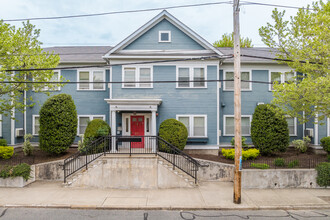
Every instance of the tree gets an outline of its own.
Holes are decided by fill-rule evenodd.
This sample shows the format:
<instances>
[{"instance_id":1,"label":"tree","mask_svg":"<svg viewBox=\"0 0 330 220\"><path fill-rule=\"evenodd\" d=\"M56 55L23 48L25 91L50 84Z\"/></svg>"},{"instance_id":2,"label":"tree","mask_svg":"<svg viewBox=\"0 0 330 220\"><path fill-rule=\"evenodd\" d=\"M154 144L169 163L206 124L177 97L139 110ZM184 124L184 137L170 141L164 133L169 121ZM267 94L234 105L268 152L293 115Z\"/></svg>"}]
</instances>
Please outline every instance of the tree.
<instances>
[{"instance_id":1,"label":"tree","mask_svg":"<svg viewBox=\"0 0 330 220\"><path fill-rule=\"evenodd\" d=\"M75 139L77 132L77 114L76 107L73 100L71 96L67 94L60 94L51 97L45 102L39 112L40 118L40 124L39 137L40 149L41 149L51 154L60 154L64 152L71 146Z\"/></svg>"},{"instance_id":2,"label":"tree","mask_svg":"<svg viewBox=\"0 0 330 220\"><path fill-rule=\"evenodd\" d=\"M251 125L251 138L254 145L259 150L262 155L271 155L277 152L285 152L289 144L289 133L288 124L285 118L283 111L274 105L268 104L257 105L253 115Z\"/></svg>"},{"instance_id":3,"label":"tree","mask_svg":"<svg viewBox=\"0 0 330 220\"><path fill-rule=\"evenodd\" d=\"M299 118L300 122L304 123L317 116L320 122L326 117L330 117L330 81L329 68L330 46L330 2L324 3L322 1L314 3L311 8L308 4L307 8L300 9L295 16L291 17L289 21L284 20L285 11L279 12L277 9L273 10L272 16L274 24L267 23L267 25L260 28L259 33L264 43L269 47L278 49L277 58L281 59L280 64L286 64L298 73L294 80L290 82L281 84L277 83L274 86L274 98L273 103L284 109L285 113L293 117Z\"/></svg>"},{"instance_id":4,"label":"tree","mask_svg":"<svg viewBox=\"0 0 330 220\"><path fill-rule=\"evenodd\" d=\"M227 33L223 34L220 40L219 41L215 41L213 44L214 47L234 47L234 42L233 35L234 37L233 33L231 34L225 34ZM248 48L253 47L252 42L252 40L248 38L240 37L240 47L243 47Z\"/></svg>"},{"instance_id":5,"label":"tree","mask_svg":"<svg viewBox=\"0 0 330 220\"><path fill-rule=\"evenodd\" d=\"M29 98L29 104L25 105L22 97L23 91L27 91L33 88L35 92L46 92L43 87L47 86L50 90L59 86L59 84L48 84L38 83L32 85L25 83L33 80L41 82L50 81L54 74L53 70L37 71L21 71L11 72L5 70L20 69L28 69L53 68L57 66L59 62L59 56L48 52L44 52L41 47L42 43L38 39L41 30L34 28L36 27L28 22L23 23L23 27L17 29L13 26L7 24L0 20L0 82L18 82L16 83L0 83L0 114L8 115L14 107L17 111L24 111L24 107L33 105L32 97Z\"/></svg>"}]
</instances>

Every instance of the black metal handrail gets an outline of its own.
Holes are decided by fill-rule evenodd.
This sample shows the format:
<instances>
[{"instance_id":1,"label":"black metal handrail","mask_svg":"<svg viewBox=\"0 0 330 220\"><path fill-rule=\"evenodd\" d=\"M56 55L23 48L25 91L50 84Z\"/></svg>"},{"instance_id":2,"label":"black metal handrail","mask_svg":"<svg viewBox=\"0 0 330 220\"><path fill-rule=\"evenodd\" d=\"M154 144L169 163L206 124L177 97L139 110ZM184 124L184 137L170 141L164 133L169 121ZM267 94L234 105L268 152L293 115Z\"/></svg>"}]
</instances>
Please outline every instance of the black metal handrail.
<instances>
[{"instance_id":1,"label":"black metal handrail","mask_svg":"<svg viewBox=\"0 0 330 220\"><path fill-rule=\"evenodd\" d=\"M64 182L66 182L67 177L68 177L78 171L84 167L88 170L88 164L95 160L104 154L106 145L107 145L107 141L106 137L101 137L85 145L85 148L81 149L81 150L65 159L63 164L64 176Z\"/></svg>"},{"instance_id":2,"label":"black metal handrail","mask_svg":"<svg viewBox=\"0 0 330 220\"><path fill-rule=\"evenodd\" d=\"M159 156L168 162L173 165L173 169L177 168L193 178L197 184L197 172L200 165L199 162L173 145L158 136L105 136L99 138L91 143L85 144L85 148L65 159L63 164L64 174L64 182L66 182L67 178L84 167L88 168L88 164L95 160L104 154L154 154Z\"/></svg>"}]
</instances>

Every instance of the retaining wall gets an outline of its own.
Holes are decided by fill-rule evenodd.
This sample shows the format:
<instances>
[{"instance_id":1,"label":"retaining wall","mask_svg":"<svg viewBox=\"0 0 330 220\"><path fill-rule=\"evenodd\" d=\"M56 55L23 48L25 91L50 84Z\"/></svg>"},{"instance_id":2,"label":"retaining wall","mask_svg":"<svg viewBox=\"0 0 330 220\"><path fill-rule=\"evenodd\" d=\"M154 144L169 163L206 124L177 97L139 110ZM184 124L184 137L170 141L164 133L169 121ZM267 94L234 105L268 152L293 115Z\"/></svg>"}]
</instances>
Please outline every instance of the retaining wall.
<instances>
[{"instance_id":1,"label":"retaining wall","mask_svg":"<svg viewBox=\"0 0 330 220\"><path fill-rule=\"evenodd\" d=\"M203 167L199 167L198 172L198 180L201 181L218 181L229 182L233 181L234 177L234 165L217 162L209 161L208 160L196 159L203 165L205 165Z\"/></svg>"}]
</instances>

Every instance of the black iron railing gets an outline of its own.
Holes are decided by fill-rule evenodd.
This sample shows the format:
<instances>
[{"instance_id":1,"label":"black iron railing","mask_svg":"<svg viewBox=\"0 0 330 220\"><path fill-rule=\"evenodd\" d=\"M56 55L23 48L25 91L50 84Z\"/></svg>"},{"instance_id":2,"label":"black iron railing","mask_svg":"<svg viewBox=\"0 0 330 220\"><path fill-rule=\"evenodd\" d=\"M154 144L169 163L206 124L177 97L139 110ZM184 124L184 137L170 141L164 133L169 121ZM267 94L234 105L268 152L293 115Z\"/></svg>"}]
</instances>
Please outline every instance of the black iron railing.
<instances>
[{"instance_id":1,"label":"black iron railing","mask_svg":"<svg viewBox=\"0 0 330 220\"><path fill-rule=\"evenodd\" d=\"M64 170L64 181L65 183L68 177L84 167L88 170L88 164L100 157L100 156L108 154L152 154L157 155L170 163L173 167L173 169L179 169L194 179L197 184L197 174L199 163L194 159L163 139L157 136L105 136L85 145L85 148L81 149L80 151L64 160L63 168Z\"/></svg>"}]
</instances>

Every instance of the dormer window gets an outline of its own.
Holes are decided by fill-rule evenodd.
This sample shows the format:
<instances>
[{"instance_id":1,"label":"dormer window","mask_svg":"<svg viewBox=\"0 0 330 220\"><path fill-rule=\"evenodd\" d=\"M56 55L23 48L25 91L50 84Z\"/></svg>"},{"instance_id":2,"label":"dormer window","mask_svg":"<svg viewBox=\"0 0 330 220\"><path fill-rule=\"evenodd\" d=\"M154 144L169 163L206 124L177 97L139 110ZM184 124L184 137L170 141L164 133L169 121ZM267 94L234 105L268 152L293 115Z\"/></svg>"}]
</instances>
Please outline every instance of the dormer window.
<instances>
[{"instance_id":1,"label":"dormer window","mask_svg":"<svg viewBox=\"0 0 330 220\"><path fill-rule=\"evenodd\" d=\"M171 42L171 31L159 31L159 42Z\"/></svg>"}]
</instances>

